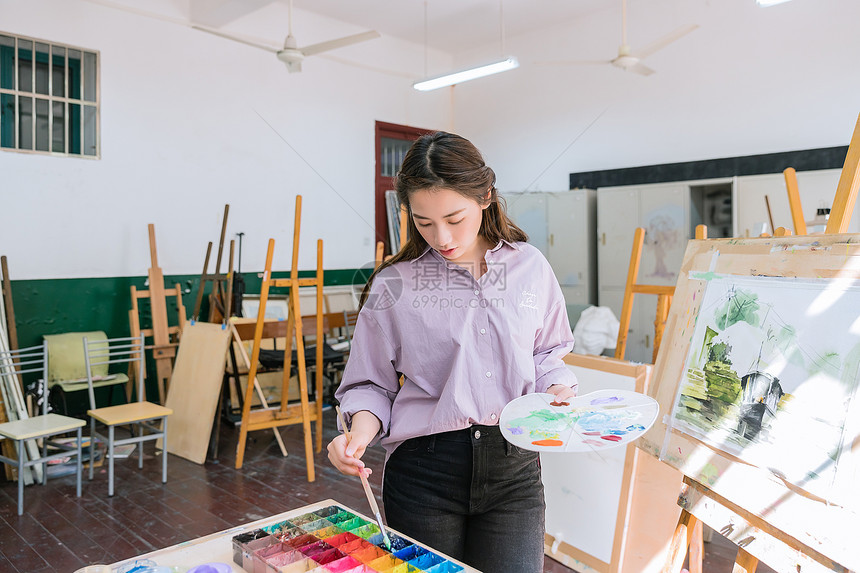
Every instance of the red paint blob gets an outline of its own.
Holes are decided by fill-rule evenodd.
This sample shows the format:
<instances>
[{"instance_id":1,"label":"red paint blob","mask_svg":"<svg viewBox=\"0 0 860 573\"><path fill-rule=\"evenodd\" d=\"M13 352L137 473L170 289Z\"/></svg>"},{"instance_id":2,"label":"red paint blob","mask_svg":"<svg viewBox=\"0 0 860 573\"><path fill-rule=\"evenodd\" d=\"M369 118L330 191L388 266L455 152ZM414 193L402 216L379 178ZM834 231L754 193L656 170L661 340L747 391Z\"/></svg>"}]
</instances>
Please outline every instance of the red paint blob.
<instances>
[{"instance_id":1,"label":"red paint blob","mask_svg":"<svg viewBox=\"0 0 860 573\"><path fill-rule=\"evenodd\" d=\"M602 439L610 441L615 441L615 442L623 440L622 439L622 437L615 435L609 435L605 436L602 436Z\"/></svg>"},{"instance_id":2,"label":"red paint blob","mask_svg":"<svg viewBox=\"0 0 860 573\"><path fill-rule=\"evenodd\" d=\"M569 406L569 402L563 402L565 401L560 402L556 401L554 401L549 404L552 406L557 406L555 407L564 406Z\"/></svg>"},{"instance_id":3,"label":"red paint blob","mask_svg":"<svg viewBox=\"0 0 860 573\"><path fill-rule=\"evenodd\" d=\"M589 432L583 432L583 435L594 436L599 436L600 434L601 433L596 431L593 431Z\"/></svg>"},{"instance_id":4,"label":"red paint blob","mask_svg":"<svg viewBox=\"0 0 860 573\"><path fill-rule=\"evenodd\" d=\"M544 439L531 442L533 445L542 446L562 446L564 441L553 439Z\"/></svg>"}]
</instances>

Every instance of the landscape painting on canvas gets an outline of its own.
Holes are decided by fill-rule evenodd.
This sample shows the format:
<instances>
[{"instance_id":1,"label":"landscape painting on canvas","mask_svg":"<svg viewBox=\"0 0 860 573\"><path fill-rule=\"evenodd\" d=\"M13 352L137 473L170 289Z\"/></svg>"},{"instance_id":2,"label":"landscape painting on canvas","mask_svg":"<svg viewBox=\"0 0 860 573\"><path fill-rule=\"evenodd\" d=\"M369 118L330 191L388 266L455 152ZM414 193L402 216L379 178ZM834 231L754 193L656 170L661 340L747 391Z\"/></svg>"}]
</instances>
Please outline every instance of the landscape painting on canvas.
<instances>
[{"instance_id":1,"label":"landscape painting on canvas","mask_svg":"<svg viewBox=\"0 0 860 573\"><path fill-rule=\"evenodd\" d=\"M723 276L709 276L672 413L673 427L725 452L771 472L815 494L827 499L845 443L846 412L857 390L860 369L860 289L855 281Z\"/></svg>"}]
</instances>

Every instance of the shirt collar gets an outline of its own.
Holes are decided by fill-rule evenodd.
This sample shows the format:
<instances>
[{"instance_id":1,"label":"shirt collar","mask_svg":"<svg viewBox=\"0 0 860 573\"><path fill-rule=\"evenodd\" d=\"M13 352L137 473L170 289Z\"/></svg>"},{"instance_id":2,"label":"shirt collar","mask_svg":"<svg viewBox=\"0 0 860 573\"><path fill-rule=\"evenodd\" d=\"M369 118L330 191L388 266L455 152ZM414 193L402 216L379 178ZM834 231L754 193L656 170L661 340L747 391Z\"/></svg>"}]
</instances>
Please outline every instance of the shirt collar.
<instances>
[{"instance_id":1,"label":"shirt collar","mask_svg":"<svg viewBox=\"0 0 860 573\"><path fill-rule=\"evenodd\" d=\"M503 245L509 247L516 251L520 251L521 247L516 243L512 242L502 239L491 249L488 251L494 253L501 249ZM425 249L415 260L420 259L427 255L427 253L433 249L428 245ZM445 261L443 257L436 252L437 257Z\"/></svg>"}]
</instances>

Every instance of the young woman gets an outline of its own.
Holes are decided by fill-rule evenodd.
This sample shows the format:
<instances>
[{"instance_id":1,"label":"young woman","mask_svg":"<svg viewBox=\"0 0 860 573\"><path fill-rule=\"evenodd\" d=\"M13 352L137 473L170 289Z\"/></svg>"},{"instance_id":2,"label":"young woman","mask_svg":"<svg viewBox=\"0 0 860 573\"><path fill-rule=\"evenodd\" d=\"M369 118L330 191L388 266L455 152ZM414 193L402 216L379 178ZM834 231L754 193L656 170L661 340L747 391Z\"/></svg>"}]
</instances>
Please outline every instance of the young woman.
<instances>
[{"instance_id":1,"label":"young woman","mask_svg":"<svg viewBox=\"0 0 860 573\"><path fill-rule=\"evenodd\" d=\"M561 289L547 261L506 214L495 187L495 175L469 140L453 134L440 132L420 137L408 151L395 181L399 200L408 207L410 239L400 252L373 272L364 293L348 362L336 397L351 429L351 441L340 435L327 446L331 462L344 474L371 473L360 460L367 446L378 440L387 452L382 488L387 525L486 573L536 573L543 570L544 502L538 455L505 442L498 427L498 417L507 402L530 392L548 392L563 400L575 395L577 381L561 360L574 346Z\"/></svg>"}]
</instances>

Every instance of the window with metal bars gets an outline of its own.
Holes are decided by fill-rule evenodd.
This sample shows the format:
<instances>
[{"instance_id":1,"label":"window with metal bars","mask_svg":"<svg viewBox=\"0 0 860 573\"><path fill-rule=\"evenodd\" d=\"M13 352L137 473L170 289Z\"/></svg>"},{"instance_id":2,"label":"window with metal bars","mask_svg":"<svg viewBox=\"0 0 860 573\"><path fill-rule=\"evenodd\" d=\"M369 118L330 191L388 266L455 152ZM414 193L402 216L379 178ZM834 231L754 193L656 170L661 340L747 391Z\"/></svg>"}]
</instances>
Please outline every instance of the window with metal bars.
<instances>
[{"instance_id":1,"label":"window with metal bars","mask_svg":"<svg viewBox=\"0 0 860 573\"><path fill-rule=\"evenodd\" d=\"M99 112L100 108L99 85L99 52L0 32L0 150L98 158L100 153Z\"/></svg>"}]
</instances>

